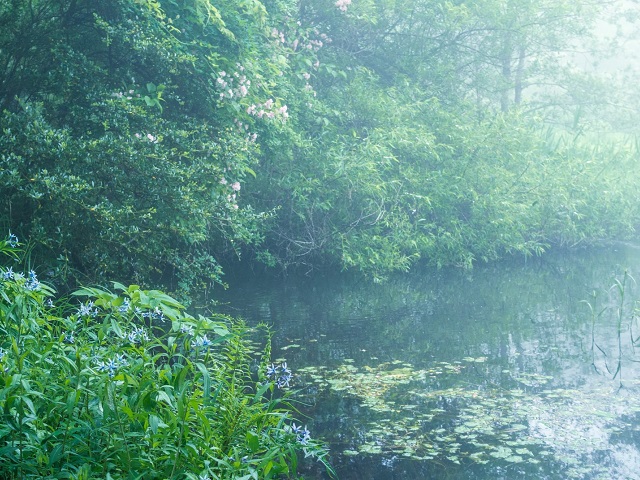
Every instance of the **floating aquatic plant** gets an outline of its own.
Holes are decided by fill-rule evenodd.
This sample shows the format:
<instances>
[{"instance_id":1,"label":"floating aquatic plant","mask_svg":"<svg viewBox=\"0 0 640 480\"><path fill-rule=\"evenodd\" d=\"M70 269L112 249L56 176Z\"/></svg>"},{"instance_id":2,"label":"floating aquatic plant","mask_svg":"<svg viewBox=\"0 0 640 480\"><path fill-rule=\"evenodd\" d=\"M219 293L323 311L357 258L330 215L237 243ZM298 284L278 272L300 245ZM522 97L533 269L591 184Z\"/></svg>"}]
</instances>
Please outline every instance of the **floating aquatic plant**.
<instances>
[{"instance_id":1,"label":"floating aquatic plant","mask_svg":"<svg viewBox=\"0 0 640 480\"><path fill-rule=\"evenodd\" d=\"M308 367L298 371L301 378L318 389L355 400L370 412L368 423L358 425L358 431L347 441L348 447L342 452L345 456L368 455L392 455L417 460L436 460L457 464L463 462L537 465L544 461L561 462L568 478L581 478L586 469L592 474L599 469L595 462L583 461L613 449L611 437L631 427L622 417L640 411L640 398L630 392L612 392L610 387L586 391L550 387L551 377L533 372L503 370L502 374L509 377L514 388L507 389L480 387L463 383L467 377L462 375L474 366L488 362L486 357L465 357L459 362L435 362L427 368L417 369L408 363L397 361L382 363L378 365L357 367L350 361L335 367Z\"/></svg>"}]
</instances>

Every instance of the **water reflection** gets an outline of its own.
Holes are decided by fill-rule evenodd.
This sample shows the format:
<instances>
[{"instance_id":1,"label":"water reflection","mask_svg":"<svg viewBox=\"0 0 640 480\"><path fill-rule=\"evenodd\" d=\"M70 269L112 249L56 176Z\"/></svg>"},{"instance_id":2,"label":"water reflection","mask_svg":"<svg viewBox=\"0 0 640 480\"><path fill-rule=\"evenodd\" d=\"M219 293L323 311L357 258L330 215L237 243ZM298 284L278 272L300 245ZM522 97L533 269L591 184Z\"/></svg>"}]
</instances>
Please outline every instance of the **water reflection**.
<instances>
[{"instance_id":1,"label":"water reflection","mask_svg":"<svg viewBox=\"0 0 640 480\"><path fill-rule=\"evenodd\" d=\"M472 272L433 271L396 278L380 286L347 278L289 279L281 282L253 277L230 279L232 287L221 299L228 313L245 317L250 323L266 322L275 326L274 351L298 370L299 387L304 387L313 432L329 440L341 479L453 478L640 478L640 435L638 431L640 347L633 346L632 337L640 335L640 326L634 325L633 309L639 288L627 280L623 316L619 317L620 295L610 286L627 271L638 280L639 250L621 245L612 248L551 255L538 259L475 268ZM593 315L585 303L594 291L598 293Z\"/></svg>"}]
</instances>

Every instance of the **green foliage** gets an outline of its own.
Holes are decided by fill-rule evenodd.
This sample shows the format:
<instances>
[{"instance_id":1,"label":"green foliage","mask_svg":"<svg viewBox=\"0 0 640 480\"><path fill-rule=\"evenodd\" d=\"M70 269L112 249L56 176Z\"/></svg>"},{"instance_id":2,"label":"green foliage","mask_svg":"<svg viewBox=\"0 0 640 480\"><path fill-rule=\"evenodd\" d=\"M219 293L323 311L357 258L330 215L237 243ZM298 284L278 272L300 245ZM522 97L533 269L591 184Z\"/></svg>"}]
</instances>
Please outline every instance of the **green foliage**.
<instances>
[{"instance_id":1,"label":"green foliage","mask_svg":"<svg viewBox=\"0 0 640 480\"><path fill-rule=\"evenodd\" d=\"M438 266L468 266L512 253L535 254L554 244L568 245L630 234L640 222L636 189L637 146L616 134L604 143L596 127L634 125L634 95L593 72L576 72L569 52L557 53L571 43L591 47L590 25L604 17L606 6L585 2L515 1L449 2L439 0L383 1L201 0L111 0L97 3L66 0L38 0L3 3L0 10L0 91L0 223L33 241L32 262L51 270L59 283L119 277L124 283L159 284L182 297L223 280L223 268L245 252L272 265L353 268L378 279L395 270L406 270L418 261ZM630 105L622 117L613 106L623 100Z\"/></svg>"},{"instance_id":2,"label":"green foliage","mask_svg":"<svg viewBox=\"0 0 640 480\"><path fill-rule=\"evenodd\" d=\"M275 386L286 388L286 383L267 375L269 344L259 355L250 339L257 333L240 322L223 316L204 317L188 315L177 301L162 292L114 283L115 293L99 288L84 288L75 292L70 300L53 302L53 290L38 281L33 271L27 276L0 268L0 477L8 479L44 478L181 479L246 479L295 478L299 451L326 464L324 447L293 421L287 392L281 396ZM4 242L0 248L9 253L13 249Z\"/></svg>"}]
</instances>

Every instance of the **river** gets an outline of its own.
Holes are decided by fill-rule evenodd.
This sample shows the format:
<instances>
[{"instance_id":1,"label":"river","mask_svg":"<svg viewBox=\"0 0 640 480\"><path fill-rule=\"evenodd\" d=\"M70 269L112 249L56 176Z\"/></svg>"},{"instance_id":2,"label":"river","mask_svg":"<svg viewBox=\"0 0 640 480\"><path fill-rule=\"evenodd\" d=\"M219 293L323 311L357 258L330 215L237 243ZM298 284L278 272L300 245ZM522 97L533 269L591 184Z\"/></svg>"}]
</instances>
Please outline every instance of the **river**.
<instances>
[{"instance_id":1,"label":"river","mask_svg":"<svg viewBox=\"0 0 640 480\"><path fill-rule=\"evenodd\" d=\"M635 316L636 301L640 299L640 248L620 243L610 247L550 253L540 257L477 266L472 270L430 270L394 277L378 285L349 275L283 278L245 274L228 278L231 288L218 296L219 310L246 319L249 324L264 322L274 327L273 356L276 361L286 361L294 373L294 387L299 393L301 414L313 436L328 441L335 469L342 480L441 479L640 479L640 325ZM306 478L329 478L322 470L307 466Z\"/></svg>"}]
</instances>

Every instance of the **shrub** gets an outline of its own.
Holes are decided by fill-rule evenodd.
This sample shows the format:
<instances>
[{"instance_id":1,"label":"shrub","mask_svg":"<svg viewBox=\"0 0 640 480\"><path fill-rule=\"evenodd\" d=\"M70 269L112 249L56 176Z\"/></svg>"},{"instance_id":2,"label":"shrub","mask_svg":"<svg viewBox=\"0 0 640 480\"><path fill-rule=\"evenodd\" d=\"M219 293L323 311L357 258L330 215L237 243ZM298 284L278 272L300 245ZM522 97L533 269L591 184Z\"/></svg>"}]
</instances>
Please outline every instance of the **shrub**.
<instances>
[{"instance_id":1,"label":"shrub","mask_svg":"<svg viewBox=\"0 0 640 480\"><path fill-rule=\"evenodd\" d=\"M269 330L251 329L241 322L224 316L189 316L178 302L162 292L114 283L115 294L99 288L84 288L74 293L70 300L53 303L53 289L39 282L35 271L23 276L11 268L0 268L0 477L6 479L44 478L169 479L247 479L296 477L298 452L326 463L327 449L309 436L308 430L293 423L288 388L292 374L286 366L269 365ZM1 252L17 257L17 240L14 235L0 243ZM248 335L263 332L267 344L258 356Z\"/></svg>"}]
</instances>

